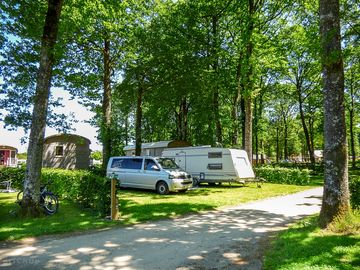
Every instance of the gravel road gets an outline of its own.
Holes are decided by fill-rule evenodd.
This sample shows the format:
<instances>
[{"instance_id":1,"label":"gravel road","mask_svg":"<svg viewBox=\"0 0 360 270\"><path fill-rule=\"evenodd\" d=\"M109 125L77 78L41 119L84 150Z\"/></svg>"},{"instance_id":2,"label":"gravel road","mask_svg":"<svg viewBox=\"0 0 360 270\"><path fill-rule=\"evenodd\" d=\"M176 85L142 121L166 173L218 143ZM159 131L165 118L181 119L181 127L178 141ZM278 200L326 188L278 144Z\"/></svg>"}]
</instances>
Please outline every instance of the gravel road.
<instances>
[{"instance_id":1,"label":"gravel road","mask_svg":"<svg viewBox=\"0 0 360 270\"><path fill-rule=\"evenodd\" d=\"M262 265L261 259L268 239L272 232L282 230L290 223L297 219L319 212L321 205L322 188L317 188L294 194L245 204L219 211L213 211L174 219L170 219L127 227L103 230L86 234L67 236L52 236L29 240L21 243L0 243L0 269L130 269L176 269L181 270L204 269L241 269L254 270L261 269Z\"/></svg>"}]
</instances>

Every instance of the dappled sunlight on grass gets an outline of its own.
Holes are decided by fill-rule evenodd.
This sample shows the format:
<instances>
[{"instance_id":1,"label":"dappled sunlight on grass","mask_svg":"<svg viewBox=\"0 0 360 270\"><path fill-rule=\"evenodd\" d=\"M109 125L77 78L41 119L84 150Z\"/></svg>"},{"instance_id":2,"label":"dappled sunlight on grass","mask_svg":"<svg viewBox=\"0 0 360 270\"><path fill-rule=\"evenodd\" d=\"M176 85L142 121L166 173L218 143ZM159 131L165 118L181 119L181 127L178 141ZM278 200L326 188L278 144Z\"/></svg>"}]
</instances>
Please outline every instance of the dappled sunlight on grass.
<instances>
[{"instance_id":1,"label":"dappled sunlight on grass","mask_svg":"<svg viewBox=\"0 0 360 270\"><path fill-rule=\"evenodd\" d=\"M83 231L108 227L133 224L146 221L177 217L183 215L222 208L260 199L302 191L310 187L272 184L264 183L260 189L254 183L244 187L238 184L226 184L214 186L209 186L205 185L188 191L184 194L174 193L164 196L159 195L151 191L124 189L118 191L120 217L120 221L111 221L99 218L93 211L81 208L76 204L70 201L64 200L60 201L59 212L52 216L47 216L35 219L20 219L9 212L16 212L19 206L15 204L16 198L16 193L9 194L0 193L0 240L12 240L21 238L46 234L53 234L77 231Z\"/></svg>"},{"instance_id":2,"label":"dappled sunlight on grass","mask_svg":"<svg viewBox=\"0 0 360 270\"><path fill-rule=\"evenodd\" d=\"M100 228L107 226L112 226L116 224L116 222L101 220L95 216L92 212L80 209L75 204L68 201L61 201L58 213L52 216L46 216L34 219L24 218L19 218L15 215L9 213L17 210L19 206L15 204L16 198L16 194L11 194L12 197L7 196L7 200L3 200L2 194L0 192L0 214L1 218L0 223L0 240L14 240L31 236L37 236L45 234L52 234Z\"/></svg>"},{"instance_id":3,"label":"dappled sunlight on grass","mask_svg":"<svg viewBox=\"0 0 360 270\"><path fill-rule=\"evenodd\" d=\"M360 269L360 237L359 233L352 235L342 235L320 230L317 225L317 216L305 220L297 224L285 232L281 233L278 238L274 243L270 251L266 254L265 263L265 269L280 269L284 270L297 269L339 269L343 270Z\"/></svg>"}]
</instances>

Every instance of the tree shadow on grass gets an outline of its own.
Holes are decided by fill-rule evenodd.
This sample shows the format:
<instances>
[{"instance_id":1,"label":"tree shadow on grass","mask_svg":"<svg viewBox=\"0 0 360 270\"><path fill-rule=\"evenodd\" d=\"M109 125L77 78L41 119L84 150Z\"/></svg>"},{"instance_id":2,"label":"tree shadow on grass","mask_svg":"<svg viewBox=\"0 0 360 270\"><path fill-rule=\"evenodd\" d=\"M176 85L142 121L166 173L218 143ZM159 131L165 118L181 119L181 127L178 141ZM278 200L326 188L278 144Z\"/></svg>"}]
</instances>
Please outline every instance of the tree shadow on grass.
<instances>
[{"instance_id":1,"label":"tree shadow on grass","mask_svg":"<svg viewBox=\"0 0 360 270\"><path fill-rule=\"evenodd\" d=\"M271 250L267 253L265 261L265 269L309 269L315 267L322 267L318 269L337 269L341 270L360 269L360 235L345 235L321 234L317 232L317 218L313 218L310 222L304 223L303 227L297 228L291 228L287 231L281 234L273 246Z\"/></svg>"}]
</instances>

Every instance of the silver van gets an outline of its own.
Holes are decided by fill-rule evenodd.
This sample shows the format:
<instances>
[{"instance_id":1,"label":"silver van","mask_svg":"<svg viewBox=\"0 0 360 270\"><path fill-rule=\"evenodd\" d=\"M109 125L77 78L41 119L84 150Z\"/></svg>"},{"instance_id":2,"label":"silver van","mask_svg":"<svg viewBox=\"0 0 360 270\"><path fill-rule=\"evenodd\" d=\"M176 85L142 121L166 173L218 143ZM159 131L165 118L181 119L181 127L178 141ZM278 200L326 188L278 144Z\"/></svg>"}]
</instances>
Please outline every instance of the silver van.
<instances>
[{"instance_id":1,"label":"silver van","mask_svg":"<svg viewBox=\"0 0 360 270\"><path fill-rule=\"evenodd\" d=\"M116 178L120 181L120 187L127 187L156 190L161 195L167 194L172 191L184 192L192 186L192 176L182 170L171 158L156 158L148 156L138 156L134 157L124 156L119 157L111 157L107 165L107 177Z\"/></svg>"}]
</instances>

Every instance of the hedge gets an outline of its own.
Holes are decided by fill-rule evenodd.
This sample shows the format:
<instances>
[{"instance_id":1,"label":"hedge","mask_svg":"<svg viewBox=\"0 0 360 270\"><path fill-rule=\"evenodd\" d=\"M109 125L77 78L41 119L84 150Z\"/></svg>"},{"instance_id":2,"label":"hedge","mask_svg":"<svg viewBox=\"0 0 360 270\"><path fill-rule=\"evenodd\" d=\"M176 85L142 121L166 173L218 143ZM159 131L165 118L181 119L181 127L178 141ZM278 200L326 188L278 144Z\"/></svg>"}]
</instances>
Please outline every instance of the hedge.
<instances>
[{"instance_id":1,"label":"hedge","mask_svg":"<svg viewBox=\"0 0 360 270\"><path fill-rule=\"evenodd\" d=\"M73 170L55 169L43 168L41 180L44 183L49 183L49 189L63 199L69 199L73 201L78 202L81 206L94 209L99 215L104 216L110 214L110 180L98 174L98 172L90 170ZM0 181L11 180L13 189L21 190L23 187L23 181L25 173L25 168L2 168L0 171Z\"/></svg>"},{"instance_id":2,"label":"hedge","mask_svg":"<svg viewBox=\"0 0 360 270\"><path fill-rule=\"evenodd\" d=\"M287 184L302 185L306 185L310 183L310 175L311 171L307 169L299 170L301 169L289 168L277 167L265 166L255 168L256 175L267 180L265 181L272 183Z\"/></svg>"}]
</instances>

